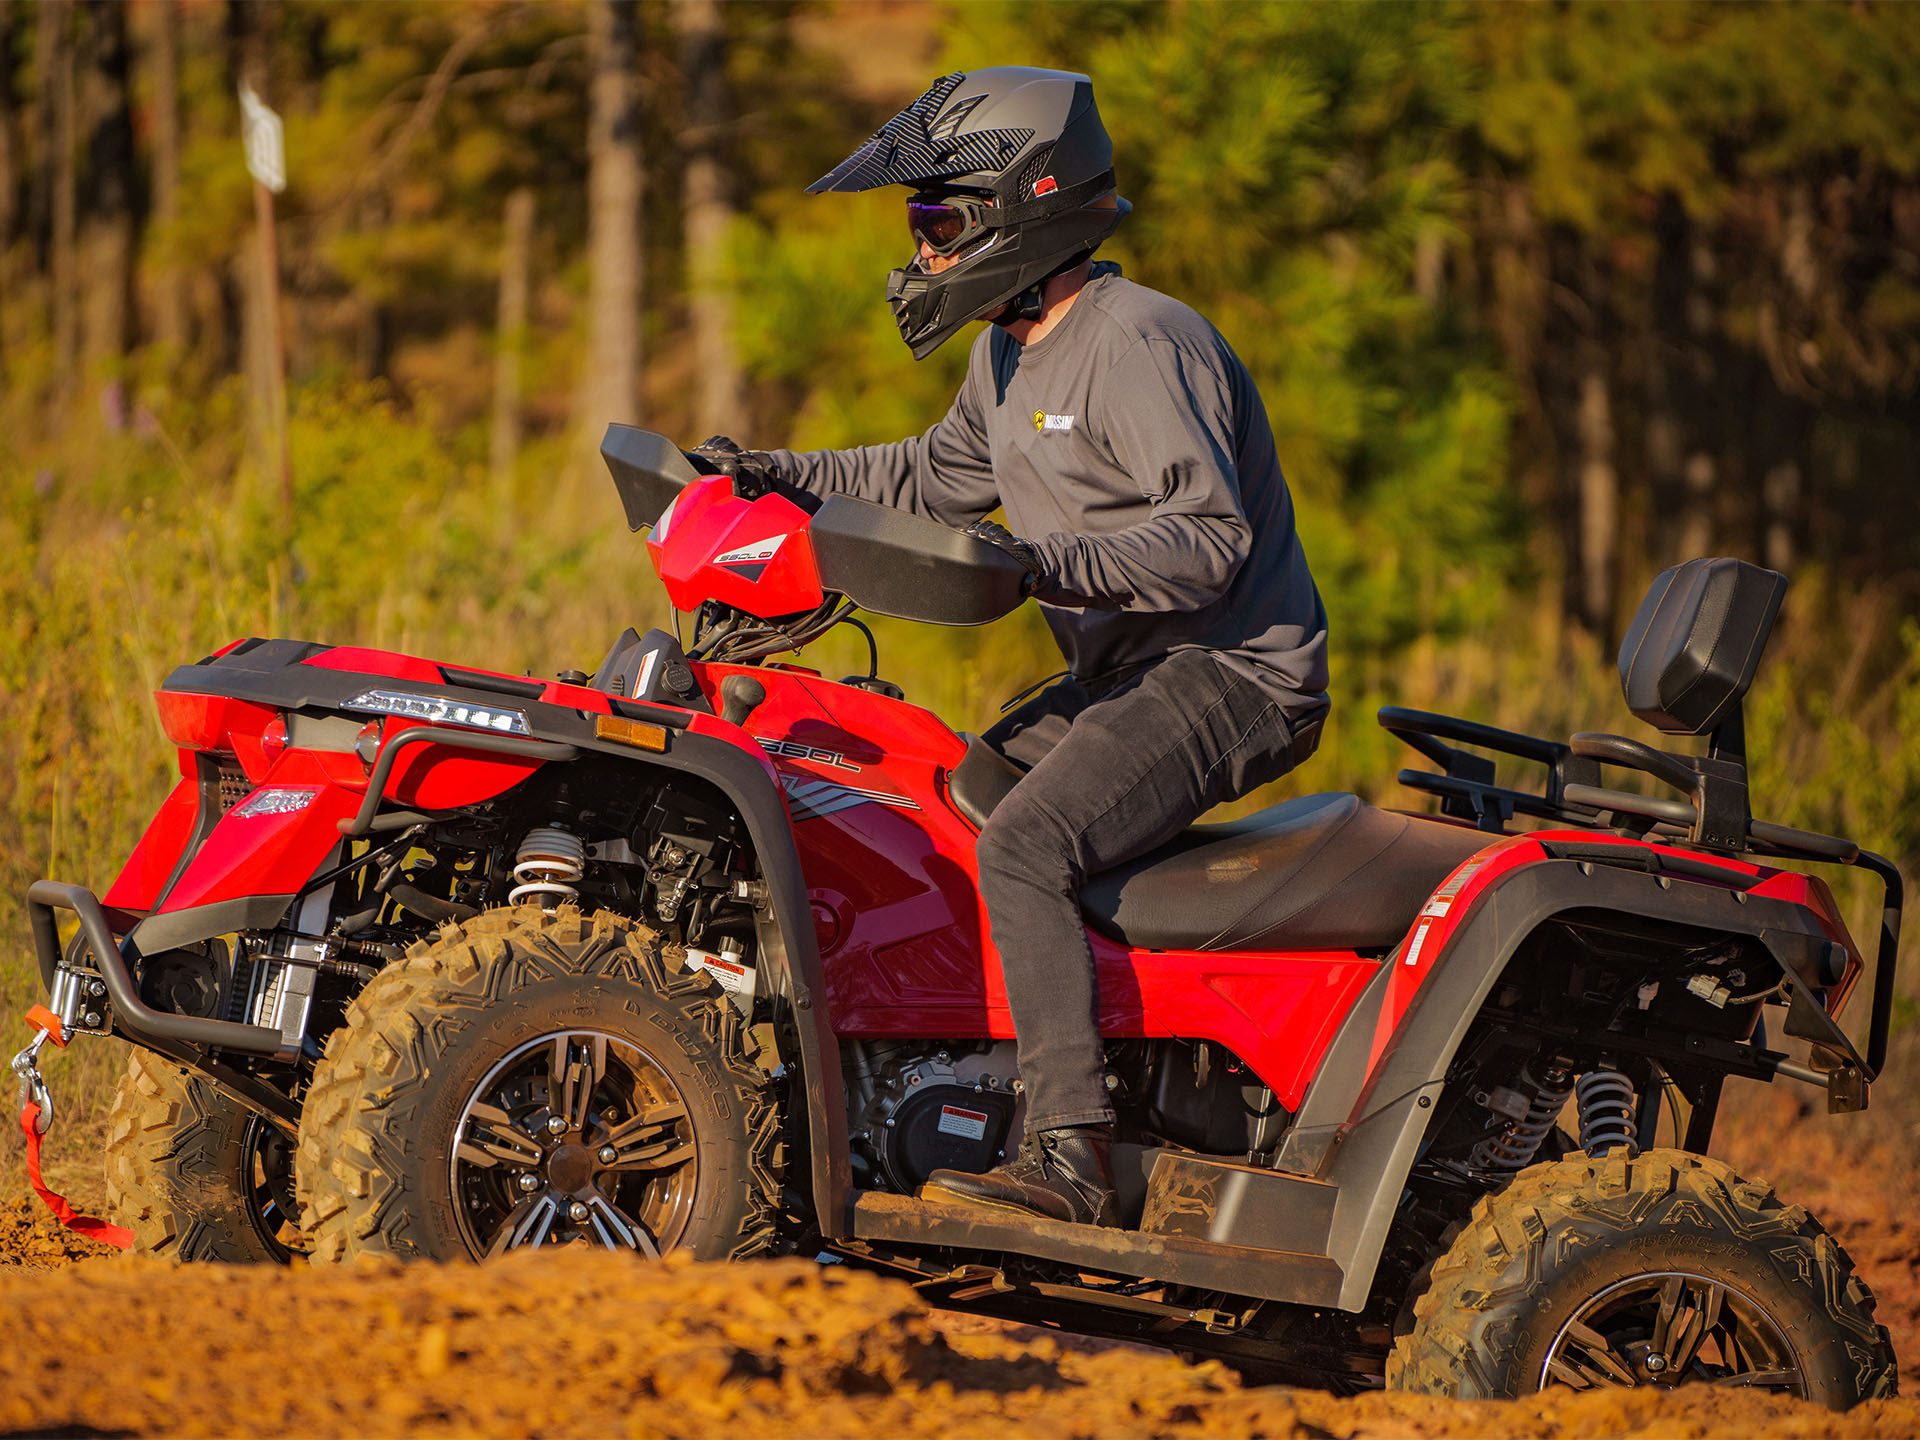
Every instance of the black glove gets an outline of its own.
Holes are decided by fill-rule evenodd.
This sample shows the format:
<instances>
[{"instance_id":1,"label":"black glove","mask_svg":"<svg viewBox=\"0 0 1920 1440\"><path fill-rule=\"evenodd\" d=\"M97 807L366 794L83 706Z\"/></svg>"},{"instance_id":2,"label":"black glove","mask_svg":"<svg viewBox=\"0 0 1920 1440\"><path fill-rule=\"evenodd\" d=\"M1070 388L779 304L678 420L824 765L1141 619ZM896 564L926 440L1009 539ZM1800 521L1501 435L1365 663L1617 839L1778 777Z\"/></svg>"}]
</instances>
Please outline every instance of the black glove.
<instances>
[{"instance_id":1,"label":"black glove","mask_svg":"<svg viewBox=\"0 0 1920 1440\"><path fill-rule=\"evenodd\" d=\"M734 493L742 498L753 499L769 493L784 493L792 487L784 482L777 465L767 452L743 449L728 436L712 436L689 453L710 465L715 472L727 475L733 480Z\"/></svg>"},{"instance_id":2,"label":"black glove","mask_svg":"<svg viewBox=\"0 0 1920 1440\"><path fill-rule=\"evenodd\" d=\"M994 546L1010 556L1028 572L1021 584L1020 592L1023 597L1034 595L1046 578L1046 571L1038 549L1029 541L1016 536L999 524L983 519L974 522L965 528L964 534Z\"/></svg>"}]
</instances>

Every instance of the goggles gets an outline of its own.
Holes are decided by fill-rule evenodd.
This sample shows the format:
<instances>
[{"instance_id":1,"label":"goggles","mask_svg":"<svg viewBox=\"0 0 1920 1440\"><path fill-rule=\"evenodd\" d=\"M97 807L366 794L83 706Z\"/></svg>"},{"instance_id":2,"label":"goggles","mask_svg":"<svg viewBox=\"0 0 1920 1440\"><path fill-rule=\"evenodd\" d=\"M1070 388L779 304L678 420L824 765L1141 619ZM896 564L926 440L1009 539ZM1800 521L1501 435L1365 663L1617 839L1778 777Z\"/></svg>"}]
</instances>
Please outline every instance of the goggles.
<instances>
[{"instance_id":1,"label":"goggles","mask_svg":"<svg viewBox=\"0 0 1920 1440\"><path fill-rule=\"evenodd\" d=\"M935 256L948 257L980 238L992 228L994 206L989 202L961 196L915 196L908 201L908 218L910 231L917 243L925 245Z\"/></svg>"}]
</instances>

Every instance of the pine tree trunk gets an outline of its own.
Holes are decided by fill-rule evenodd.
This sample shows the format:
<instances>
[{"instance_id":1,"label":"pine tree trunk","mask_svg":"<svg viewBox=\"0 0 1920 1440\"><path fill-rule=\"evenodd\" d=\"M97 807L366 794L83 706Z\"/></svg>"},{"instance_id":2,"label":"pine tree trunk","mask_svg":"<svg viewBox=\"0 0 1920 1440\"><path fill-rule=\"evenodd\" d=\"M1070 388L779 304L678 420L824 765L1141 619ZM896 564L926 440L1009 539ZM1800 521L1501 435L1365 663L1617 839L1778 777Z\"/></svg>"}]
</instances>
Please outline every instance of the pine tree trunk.
<instances>
[{"instance_id":1,"label":"pine tree trunk","mask_svg":"<svg viewBox=\"0 0 1920 1440\"><path fill-rule=\"evenodd\" d=\"M1717 545L1717 505L1724 441L1718 419L1720 406L1714 387L1724 379L1716 354L1718 346L1716 291L1718 265L1710 237L1696 228L1688 246L1687 285L1684 307L1688 359L1684 368L1686 401L1684 407L1691 445L1684 464L1681 532L1677 559L1684 560L1713 554Z\"/></svg>"},{"instance_id":2,"label":"pine tree trunk","mask_svg":"<svg viewBox=\"0 0 1920 1440\"><path fill-rule=\"evenodd\" d=\"M54 169L52 159L55 149L54 80L63 7L55 3L44 3L27 10L33 21L34 45L32 65L33 99L29 110L25 140L29 167L27 201L24 228L34 247L34 269L43 276L48 272Z\"/></svg>"},{"instance_id":3,"label":"pine tree trunk","mask_svg":"<svg viewBox=\"0 0 1920 1440\"><path fill-rule=\"evenodd\" d=\"M49 66L46 73L51 103L51 146L47 161L51 171L50 269L52 286L51 314L54 345L53 404L56 420L63 415L72 390L78 352L76 229L77 205L75 86L71 11L67 0L44 0L40 20L49 28Z\"/></svg>"},{"instance_id":4,"label":"pine tree trunk","mask_svg":"<svg viewBox=\"0 0 1920 1440\"><path fill-rule=\"evenodd\" d=\"M504 531L512 510L514 481L521 431L521 358L528 320L531 246L535 207L534 191L528 186L518 186L508 194L504 214L496 338L496 359L490 453L491 499L497 529Z\"/></svg>"},{"instance_id":5,"label":"pine tree trunk","mask_svg":"<svg viewBox=\"0 0 1920 1440\"><path fill-rule=\"evenodd\" d=\"M1783 460L1772 467L1764 478L1762 499L1766 520L1764 552L1766 566L1782 573L1791 573L1797 558L1796 531L1799 523L1802 482L1800 466L1796 460Z\"/></svg>"},{"instance_id":6,"label":"pine tree trunk","mask_svg":"<svg viewBox=\"0 0 1920 1440\"><path fill-rule=\"evenodd\" d=\"M127 10L120 0L86 0L88 78L84 87L87 155L84 254L84 355L90 368L123 356L129 345L134 250L133 175L133 137L128 95Z\"/></svg>"},{"instance_id":7,"label":"pine tree trunk","mask_svg":"<svg viewBox=\"0 0 1920 1440\"><path fill-rule=\"evenodd\" d=\"M172 261L173 231L179 212L180 127L178 93L180 23L179 0L155 0L150 62L152 75L152 177L151 213L153 224L161 239L162 259L151 274L151 310L154 338L176 362L186 352L188 327L185 289L178 265Z\"/></svg>"},{"instance_id":8,"label":"pine tree trunk","mask_svg":"<svg viewBox=\"0 0 1920 1440\"><path fill-rule=\"evenodd\" d=\"M268 269L263 232L272 210L255 195L256 226L234 258L234 274L244 297L241 352L248 380L251 443L258 458L263 487L270 487L269 477L279 470L280 441L278 392L279 359L275 349L278 332L273 306L278 277ZM267 29L270 19L264 0L228 0L229 64L236 87L245 83L271 105L267 84ZM241 137L236 110L233 142L238 146Z\"/></svg>"},{"instance_id":9,"label":"pine tree trunk","mask_svg":"<svg viewBox=\"0 0 1920 1440\"><path fill-rule=\"evenodd\" d=\"M686 125L681 137L686 163L683 201L689 318L695 365L696 431L704 435L740 429L743 400L742 379L732 340L733 309L725 256L735 215L729 179L721 157L721 138L729 119L724 22L718 0L675 0L673 11L686 86Z\"/></svg>"},{"instance_id":10,"label":"pine tree trunk","mask_svg":"<svg viewBox=\"0 0 1920 1440\"><path fill-rule=\"evenodd\" d=\"M13 49L16 11L11 0L0 0L0 301L13 297L15 267L13 250L18 218L16 203L20 171L19 153L15 139L17 107ZM0 312L0 390L6 389L10 349L5 313Z\"/></svg>"},{"instance_id":11,"label":"pine tree trunk","mask_svg":"<svg viewBox=\"0 0 1920 1440\"><path fill-rule=\"evenodd\" d=\"M0 289L8 288L7 254L15 237L17 220L16 205L20 168L15 136L17 106L13 54L15 19L13 0L0 0Z\"/></svg>"},{"instance_id":12,"label":"pine tree trunk","mask_svg":"<svg viewBox=\"0 0 1920 1440\"><path fill-rule=\"evenodd\" d=\"M1615 440L1612 402L1604 348L1594 345L1583 358L1578 409L1580 460L1579 483L1581 599L1583 621L1604 640L1611 640L1620 514L1619 480L1614 461Z\"/></svg>"},{"instance_id":13,"label":"pine tree trunk","mask_svg":"<svg viewBox=\"0 0 1920 1440\"><path fill-rule=\"evenodd\" d=\"M589 233L590 286L587 367L580 386L576 421L584 446L591 451L608 422L634 423L640 416L639 382L642 263L640 232L642 177L637 96L638 20L636 0L590 0Z\"/></svg>"}]
</instances>

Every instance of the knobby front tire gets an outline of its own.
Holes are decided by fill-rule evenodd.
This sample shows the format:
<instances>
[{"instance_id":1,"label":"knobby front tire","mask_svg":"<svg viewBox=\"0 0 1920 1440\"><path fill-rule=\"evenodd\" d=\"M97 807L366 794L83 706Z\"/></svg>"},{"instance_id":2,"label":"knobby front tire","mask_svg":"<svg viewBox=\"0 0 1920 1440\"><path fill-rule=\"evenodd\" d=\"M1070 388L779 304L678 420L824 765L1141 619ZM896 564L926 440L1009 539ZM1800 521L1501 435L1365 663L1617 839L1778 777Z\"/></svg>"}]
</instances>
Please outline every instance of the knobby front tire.
<instances>
[{"instance_id":1,"label":"knobby front tire","mask_svg":"<svg viewBox=\"0 0 1920 1440\"><path fill-rule=\"evenodd\" d=\"M614 914L523 906L489 911L415 946L361 991L319 1063L303 1109L298 1174L300 1201L316 1262L340 1261L363 1253L451 1260L574 1240L647 1255L680 1248L701 1259L740 1258L772 1245L780 1172L779 1107L744 1020L711 978L676 966L655 932Z\"/></svg>"}]
</instances>

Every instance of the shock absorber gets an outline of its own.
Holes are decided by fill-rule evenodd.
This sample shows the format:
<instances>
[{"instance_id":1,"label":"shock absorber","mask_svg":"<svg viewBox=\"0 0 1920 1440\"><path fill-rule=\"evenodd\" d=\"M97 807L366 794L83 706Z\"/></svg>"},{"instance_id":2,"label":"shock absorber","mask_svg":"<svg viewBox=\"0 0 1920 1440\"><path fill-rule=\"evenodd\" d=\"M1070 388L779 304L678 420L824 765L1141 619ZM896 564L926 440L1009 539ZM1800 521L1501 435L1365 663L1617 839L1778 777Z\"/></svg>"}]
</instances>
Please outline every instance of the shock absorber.
<instances>
[{"instance_id":1,"label":"shock absorber","mask_svg":"<svg viewBox=\"0 0 1920 1440\"><path fill-rule=\"evenodd\" d=\"M1575 1089L1580 1124L1579 1147L1591 1155L1598 1156L1624 1146L1629 1159L1637 1156L1636 1091L1625 1075L1604 1065L1579 1076Z\"/></svg>"},{"instance_id":2,"label":"shock absorber","mask_svg":"<svg viewBox=\"0 0 1920 1440\"><path fill-rule=\"evenodd\" d=\"M576 899L578 894L574 884L582 878L585 868L585 846L580 838L559 827L539 827L527 832L517 852L513 875L518 884L508 894L509 903L517 904L531 899L550 909L566 900Z\"/></svg>"},{"instance_id":3,"label":"shock absorber","mask_svg":"<svg viewBox=\"0 0 1920 1440\"><path fill-rule=\"evenodd\" d=\"M1477 1169L1519 1171L1531 1164L1573 1090L1572 1077L1566 1069L1555 1063L1544 1068L1540 1079L1534 1079L1530 1062L1523 1066L1516 1079L1516 1088L1533 1093L1527 1114L1498 1134L1479 1141L1470 1154L1470 1163Z\"/></svg>"}]
</instances>

